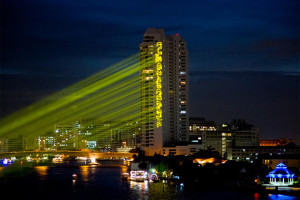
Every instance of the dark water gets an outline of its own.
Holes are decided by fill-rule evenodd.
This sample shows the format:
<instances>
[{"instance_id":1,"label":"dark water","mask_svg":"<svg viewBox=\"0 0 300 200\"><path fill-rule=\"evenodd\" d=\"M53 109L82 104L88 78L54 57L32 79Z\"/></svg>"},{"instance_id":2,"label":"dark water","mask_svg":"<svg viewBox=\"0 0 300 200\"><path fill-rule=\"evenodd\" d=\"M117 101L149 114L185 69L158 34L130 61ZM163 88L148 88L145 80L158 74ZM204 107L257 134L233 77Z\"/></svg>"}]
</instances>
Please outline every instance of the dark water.
<instances>
[{"instance_id":1,"label":"dark water","mask_svg":"<svg viewBox=\"0 0 300 200\"><path fill-rule=\"evenodd\" d=\"M191 192L177 186L160 183L144 182L133 182L135 181L123 182L120 175L127 170L123 167L91 167L78 163L65 163L58 166L12 166L0 168L0 195L9 196L4 199L94 199L181 199L190 199L213 200L218 199L227 200L266 200L277 200L281 199L288 200L295 200L299 198L294 196L270 194L265 195L249 193L216 191L199 192L195 191ZM77 179L72 178L73 173L77 175Z\"/></svg>"}]
</instances>

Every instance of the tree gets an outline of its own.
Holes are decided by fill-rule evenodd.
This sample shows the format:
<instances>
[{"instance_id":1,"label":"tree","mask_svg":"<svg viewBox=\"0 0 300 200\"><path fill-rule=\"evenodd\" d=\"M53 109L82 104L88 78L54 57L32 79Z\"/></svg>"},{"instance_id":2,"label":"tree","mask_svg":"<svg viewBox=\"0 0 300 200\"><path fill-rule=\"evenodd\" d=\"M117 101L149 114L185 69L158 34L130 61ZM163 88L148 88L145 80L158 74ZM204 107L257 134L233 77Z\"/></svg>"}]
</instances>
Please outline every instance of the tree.
<instances>
[{"instance_id":1,"label":"tree","mask_svg":"<svg viewBox=\"0 0 300 200\"><path fill-rule=\"evenodd\" d=\"M139 163L138 167L140 168L138 169L145 170L149 167L148 166L147 163L143 161L144 162Z\"/></svg>"},{"instance_id":2,"label":"tree","mask_svg":"<svg viewBox=\"0 0 300 200\"><path fill-rule=\"evenodd\" d=\"M135 153L132 157L135 162L137 159L137 155Z\"/></svg>"},{"instance_id":3,"label":"tree","mask_svg":"<svg viewBox=\"0 0 300 200\"><path fill-rule=\"evenodd\" d=\"M166 163L162 161L162 162L159 163L155 165L154 169L155 169L160 177L162 177L166 175L169 175L170 169L169 171L168 167L167 163Z\"/></svg>"},{"instance_id":4,"label":"tree","mask_svg":"<svg viewBox=\"0 0 300 200\"><path fill-rule=\"evenodd\" d=\"M194 158L211 158L211 157L219 159L222 158L219 153L218 151L213 151L213 149L211 148L206 149L208 150L200 150L191 156Z\"/></svg>"}]
</instances>

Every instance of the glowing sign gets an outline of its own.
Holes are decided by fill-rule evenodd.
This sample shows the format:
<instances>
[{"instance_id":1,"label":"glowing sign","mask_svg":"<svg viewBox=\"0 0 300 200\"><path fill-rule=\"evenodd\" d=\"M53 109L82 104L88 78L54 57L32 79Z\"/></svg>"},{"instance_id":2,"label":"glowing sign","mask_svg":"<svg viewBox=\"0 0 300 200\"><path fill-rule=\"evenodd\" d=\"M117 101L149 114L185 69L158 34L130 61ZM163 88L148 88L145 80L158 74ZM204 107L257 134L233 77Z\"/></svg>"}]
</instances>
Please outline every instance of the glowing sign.
<instances>
[{"instance_id":1,"label":"glowing sign","mask_svg":"<svg viewBox=\"0 0 300 200\"><path fill-rule=\"evenodd\" d=\"M156 45L157 52L155 54L156 72L156 122L156 127L161 127L162 125L162 42L157 42Z\"/></svg>"}]
</instances>

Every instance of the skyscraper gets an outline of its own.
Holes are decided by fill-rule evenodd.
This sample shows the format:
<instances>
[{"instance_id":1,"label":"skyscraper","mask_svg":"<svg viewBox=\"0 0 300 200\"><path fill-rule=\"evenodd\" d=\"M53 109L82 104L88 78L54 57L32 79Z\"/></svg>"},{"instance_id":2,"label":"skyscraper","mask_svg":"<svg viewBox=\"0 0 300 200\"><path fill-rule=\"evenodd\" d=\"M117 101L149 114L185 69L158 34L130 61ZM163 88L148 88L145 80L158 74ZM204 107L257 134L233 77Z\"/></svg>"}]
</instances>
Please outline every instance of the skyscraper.
<instances>
[{"instance_id":1,"label":"skyscraper","mask_svg":"<svg viewBox=\"0 0 300 200\"><path fill-rule=\"evenodd\" d=\"M147 155L152 155L155 153L161 153L162 147L174 146L177 144L183 144L188 142L188 122L189 118L188 101L188 53L185 40L179 35L165 35L163 29L149 28L145 32L142 43L140 43L141 81L142 93L141 91L142 107L142 143L141 148L145 151Z\"/></svg>"}]
</instances>

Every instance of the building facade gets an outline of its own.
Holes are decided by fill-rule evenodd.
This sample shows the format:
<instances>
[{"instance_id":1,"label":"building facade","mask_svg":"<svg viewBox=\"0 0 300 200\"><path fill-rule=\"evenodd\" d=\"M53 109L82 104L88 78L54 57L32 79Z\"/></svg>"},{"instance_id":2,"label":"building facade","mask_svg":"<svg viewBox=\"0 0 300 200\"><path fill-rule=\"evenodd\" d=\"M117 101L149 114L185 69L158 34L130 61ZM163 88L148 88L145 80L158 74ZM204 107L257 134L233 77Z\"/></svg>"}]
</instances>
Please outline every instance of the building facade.
<instances>
[{"instance_id":1,"label":"building facade","mask_svg":"<svg viewBox=\"0 0 300 200\"><path fill-rule=\"evenodd\" d=\"M142 131L142 138L141 149L145 151L147 155L152 155L155 153L162 153L162 147L174 146L178 144L188 143L189 139L188 134L189 117L188 104L189 100L188 95L188 53L185 40L180 35L164 35L164 29L148 28L144 35L143 40L140 44L141 82L141 87Z\"/></svg>"},{"instance_id":2,"label":"building facade","mask_svg":"<svg viewBox=\"0 0 300 200\"><path fill-rule=\"evenodd\" d=\"M9 138L8 141L8 150L9 152L16 151L23 151L27 150L27 137L23 136L19 136L15 138Z\"/></svg>"},{"instance_id":3,"label":"building facade","mask_svg":"<svg viewBox=\"0 0 300 200\"><path fill-rule=\"evenodd\" d=\"M98 150L106 152L112 151L116 151L121 148L126 148L126 152L130 150L137 147L140 142L139 135L140 128L138 123L130 123L128 122L120 123L119 126L113 126L112 127L113 123L102 123L100 120L87 118L77 119L74 121L67 124L63 123L58 123L54 125L54 129L49 131L42 135L37 136L35 139L35 149L42 150L72 150L89 149Z\"/></svg>"},{"instance_id":4,"label":"building facade","mask_svg":"<svg viewBox=\"0 0 300 200\"><path fill-rule=\"evenodd\" d=\"M262 161L262 163L272 168L273 169L275 169L278 164L282 163L286 165L287 167L292 168L296 168L300 169L300 153L299 155L300 150L299 149L298 153L288 154L271 154L273 155L267 154L260 156L260 158Z\"/></svg>"},{"instance_id":5,"label":"building facade","mask_svg":"<svg viewBox=\"0 0 300 200\"><path fill-rule=\"evenodd\" d=\"M40 151L49 150L56 150L56 138L54 136L52 131L49 131L44 134L45 135L40 135L35 138L35 149L42 150Z\"/></svg>"},{"instance_id":6,"label":"building facade","mask_svg":"<svg viewBox=\"0 0 300 200\"><path fill-rule=\"evenodd\" d=\"M232 148L237 147L259 146L259 137L258 130L251 125L245 122L245 120L234 120L230 123L218 124L212 121L206 121L205 118L190 118L189 133L190 143L195 144L201 144L204 150L211 149L219 152L221 156L227 159L232 160Z\"/></svg>"},{"instance_id":7,"label":"building facade","mask_svg":"<svg viewBox=\"0 0 300 200\"><path fill-rule=\"evenodd\" d=\"M76 136L74 132L73 131L73 125L71 124L55 124L54 131L55 129L55 140L56 138L55 146L57 150L72 150L76 149Z\"/></svg>"},{"instance_id":8,"label":"building facade","mask_svg":"<svg viewBox=\"0 0 300 200\"><path fill-rule=\"evenodd\" d=\"M6 137L2 137L4 138L0 138L0 153L7 152L8 152L8 138Z\"/></svg>"},{"instance_id":9,"label":"building facade","mask_svg":"<svg viewBox=\"0 0 300 200\"><path fill-rule=\"evenodd\" d=\"M190 118L189 121L189 139L192 144L203 144L204 148L207 147L206 139L206 135L210 135L216 133L217 129L217 126L215 122L213 121L206 121L205 118Z\"/></svg>"},{"instance_id":10,"label":"building facade","mask_svg":"<svg viewBox=\"0 0 300 200\"><path fill-rule=\"evenodd\" d=\"M282 138L275 140L260 140L260 146L279 146L292 145L294 144L294 140L293 139L289 139Z\"/></svg>"},{"instance_id":11,"label":"building facade","mask_svg":"<svg viewBox=\"0 0 300 200\"><path fill-rule=\"evenodd\" d=\"M190 144L186 145L179 145L172 147L163 147L162 151L162 155L166 156L171 155L190 155L195 153L204 148L202 147L204 146L197 144Z\"/></svg>"},{"instance_id":12,"label":"building facade","mask_svg":"<svg viewBox=\"0 0 300 200\"><path fill-rule=\"evenodd\" d=\"M232 150L232 160L253 162L253 161L258 159L262 156L264 157L267 155L271 156L274 155L292 155L294 154L299 155L300 153L300 147L294 146L295 147L285 146L250 146L246 147L233 147Z\"/></svg>"}]
</instances>

